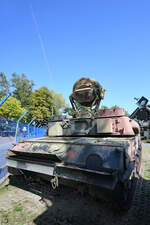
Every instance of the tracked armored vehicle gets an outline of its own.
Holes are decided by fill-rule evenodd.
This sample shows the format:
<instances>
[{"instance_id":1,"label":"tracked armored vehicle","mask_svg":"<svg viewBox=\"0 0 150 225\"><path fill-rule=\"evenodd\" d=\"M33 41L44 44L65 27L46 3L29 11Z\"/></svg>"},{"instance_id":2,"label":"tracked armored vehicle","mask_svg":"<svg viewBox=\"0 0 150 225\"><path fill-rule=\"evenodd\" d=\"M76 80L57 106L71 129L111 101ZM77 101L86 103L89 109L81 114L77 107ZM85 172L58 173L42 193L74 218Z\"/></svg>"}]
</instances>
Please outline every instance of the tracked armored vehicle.
<instances>
[{"instance_id":1,"label":"tracked armored vehicle","mask_svg":"<svg viewBox=\"0 0 150 225\"><path fill-rule=\"evenodd\" d=\"M72 118L59 119L50 121L48 125L47 136L41 138L29 140L17 143L13 148L8 151L7 163L9 170L12 174L24 174L28 177L51 181L53 188L56 188L60 183L71 184L75 187L82 188L87 191L93 196L99 198L100 197L111 199L122 209L128 209L131 204L135 183L139 176L141 160L141 151L140 130L139 126L136 122L125 115L124 109L120 108L108 109L99 109L100 101L104 98L105 88L93 79L86 78L82 78L74 84L72 93L70 99L74 113Z\"/></svg>"}]
</instances>

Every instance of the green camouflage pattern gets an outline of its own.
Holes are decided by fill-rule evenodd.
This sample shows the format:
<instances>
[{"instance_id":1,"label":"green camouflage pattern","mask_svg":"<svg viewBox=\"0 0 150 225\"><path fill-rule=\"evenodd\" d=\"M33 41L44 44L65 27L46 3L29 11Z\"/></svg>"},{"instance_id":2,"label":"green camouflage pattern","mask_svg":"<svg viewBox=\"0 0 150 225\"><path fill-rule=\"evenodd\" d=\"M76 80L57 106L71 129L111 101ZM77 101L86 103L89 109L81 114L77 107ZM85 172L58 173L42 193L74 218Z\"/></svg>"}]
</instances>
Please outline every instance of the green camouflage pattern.
<instances>
[{"instance_id":1,"label":"green camouflage pattern","mask_svg":"<svg viewBox=\"0 0 150 225\"><path fill-rule=\"evenodd\" d=\"M76 101L85 106L91 106L95 99L99 99L100 100L104 98L105 91L104 87L99 84L98 82L91 78L82 78L78 80L77 80L73 87L73 92L72 96Z\"/></svg>"}]
</instances>

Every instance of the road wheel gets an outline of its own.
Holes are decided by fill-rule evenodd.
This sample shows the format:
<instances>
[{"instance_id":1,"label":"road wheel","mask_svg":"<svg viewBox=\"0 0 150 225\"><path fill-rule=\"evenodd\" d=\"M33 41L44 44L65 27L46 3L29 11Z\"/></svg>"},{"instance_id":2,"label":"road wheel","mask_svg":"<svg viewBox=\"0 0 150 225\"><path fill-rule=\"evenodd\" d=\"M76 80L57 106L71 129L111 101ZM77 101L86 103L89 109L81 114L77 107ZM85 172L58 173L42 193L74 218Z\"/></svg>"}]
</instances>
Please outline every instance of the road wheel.
<instances>
[{"instance_id":1,"label":"road wheel","mask_svg":"<svg viewBox=\"0 0 150 225\"><path fill-rule=\"evenodd\" d=\"M137 155L136 156L136 167L135 165L136 169L136 176L139 177L140 173L141 166L142 154L141 150L139 150Z\"/></svg>"},{"instance_id":2,"label":"road wheel","mask_svg":"<svg viewBox=\"0 0 150 225\"><path fill-rule=\"evenodd\" d=\"M126 183L119 182L116 187L113 194L113 199L115 202L117 209L122 210L120 211L125 211L129 210L130 206L131 208L132 202L132 201L134 194L136 186L137 178L133 175L135 174L131 175L130 179L125 182Z\"/></svg>"}]
</instances>

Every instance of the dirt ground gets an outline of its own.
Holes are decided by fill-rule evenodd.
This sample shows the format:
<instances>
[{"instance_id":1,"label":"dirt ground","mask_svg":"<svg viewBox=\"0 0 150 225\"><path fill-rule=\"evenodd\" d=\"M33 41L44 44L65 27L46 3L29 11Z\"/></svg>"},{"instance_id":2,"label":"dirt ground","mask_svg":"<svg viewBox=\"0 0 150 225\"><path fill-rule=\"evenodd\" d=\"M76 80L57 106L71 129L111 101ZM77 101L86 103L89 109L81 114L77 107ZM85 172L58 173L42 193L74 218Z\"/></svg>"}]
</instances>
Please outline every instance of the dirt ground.
<instances>
[{"instance_id":1,"label":"dirt ground","mask_svg":"<svg viewBox=\"0 0 150 225\"><path fill-rule=\"evenodd\" d=\"M101 225L150 225L150 148L146 148L143 149L141 178L138 183L133 201L132 207L128 212L124 213L118 212L114 210L112 204L104 201L103 200L99 201L93 199L89 196L82 196L82 194L68 187L60 186L55 190L51 189L50 185L46 187L35 184L24 184L21 180L17 180L12 176L10 180L10 184L6 185L0 189L0 225L52 225Z\"/></svg>"}]
</instances>

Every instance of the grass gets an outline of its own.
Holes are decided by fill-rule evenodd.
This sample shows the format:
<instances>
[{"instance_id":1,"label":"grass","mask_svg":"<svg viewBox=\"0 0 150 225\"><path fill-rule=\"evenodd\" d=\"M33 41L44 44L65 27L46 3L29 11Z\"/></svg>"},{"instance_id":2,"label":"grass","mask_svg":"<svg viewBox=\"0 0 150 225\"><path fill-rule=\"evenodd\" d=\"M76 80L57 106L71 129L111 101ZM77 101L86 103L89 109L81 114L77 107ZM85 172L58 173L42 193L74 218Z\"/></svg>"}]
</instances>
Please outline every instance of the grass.
<instances>
[{"instance_id":1,"label":"grass","mask_svg":"<svg viewBox=\"0 0 150 225\"><path fill-rule=\"evenodd\" d=\"M144 169L144 179L149 180L150 180L150 148L143 148L142 151L142 166Z\"/></svg>"},{"instance_id":2,"label":"grass","mask_svg":"<svg viewBox=\"0 0 150 225\"><path fill-rule=\"evenodd\" d=\"M25 214L26 210L24 208L23 204L25 203L15 203L17 202L13 203L13 204L12 208L7 210L8 211L4 210L0 210L0 225L4 224L15 225L22 225L27 224L30 220L31 222L31 217L26 212Z\"/></svg>"},{"instance_id":3,"label":"grass","mask_svg":"<svg viewBox=\"0 0 150 225\"><path fill-rule=\"evenodd\" d=\"M22 187L24 184L25 183L21 180L17 178L15 177L17 176L10 176L9 179L9 185L7 185L0 187L0 195L10 190L15 189L16 185L18 187Z\"/></svg>"},{"instance_id":4,"label":"grass","mask_svg":"<svg viewBox=\"0 0 150 225\"><path fill-rule=\"evenodd\" d=\"M17 212L22 213L23 211L23 206L20 204L19 204L17 205L13 208L14 213L15 212Z\"/></svg>"},{"instance_id":5,"label":"grass","mask_svg":"<svg viewBox=\"0 0 150 225\"><path fill-rule=\"evenodd\" d=\"M150 143L150 139L147 139L143 141L146 143Z\"/></svg>"},{"instance_id":6,"label":"grass","mask_svg":"<svg viewBox=\"0 0 150 225\"><path fill-rule=\"evenodd\" d=\"M26 209L25 207L28 203L28 201L26 200L20 203L20 202L11 201L11 205L8 207L11 207L5 210L3 209L0 210L0 225L8 224L11 225L22 225L27 224L32 221L33 218L32 217L27 211L26 213ZM24 185L24 184L21 180L16 178L15 176L11 176L10 179L10 184L2 187L0 189L0 199L2 195L7 195L7 191L9 194L11 191L12 195L17 195L17 188L15 187L20 187Z\"/></svg>"},{"instance_id":7,"label":"grass","mask_svg":"<svg viewBox=\"0 0 150 225\"><path fill-rule=\"evenodd\" d=\"M14 188L12 185L7 185L5 186L0 188L0 195L3 194L8 191Z\"/></svg>"}]
</instances>

